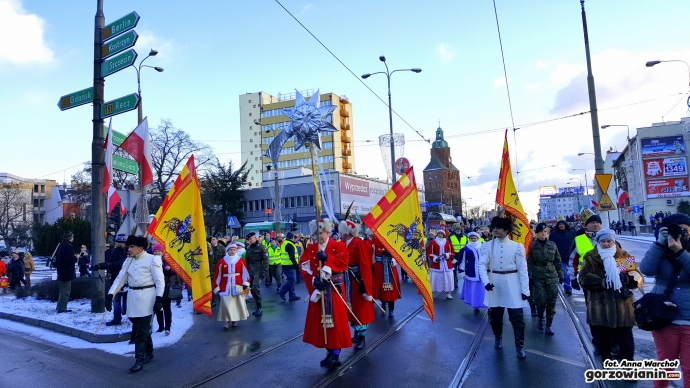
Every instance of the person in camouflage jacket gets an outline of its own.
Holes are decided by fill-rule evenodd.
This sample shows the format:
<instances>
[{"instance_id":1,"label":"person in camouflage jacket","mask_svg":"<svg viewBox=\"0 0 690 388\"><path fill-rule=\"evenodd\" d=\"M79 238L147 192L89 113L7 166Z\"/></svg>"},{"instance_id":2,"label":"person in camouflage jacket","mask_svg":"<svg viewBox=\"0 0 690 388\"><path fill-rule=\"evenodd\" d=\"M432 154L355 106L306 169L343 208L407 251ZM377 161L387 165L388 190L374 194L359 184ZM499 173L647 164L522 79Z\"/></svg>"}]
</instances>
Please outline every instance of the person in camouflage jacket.
<instances>
[{"instance_id":1,"label":"person in camouflage jacket","mask_svg":"<svg viewBox=\"0 0 690 388\"><path fill-rule=\"evenodd\" d=\"M563 282L564 274L561 264L561 259L557 245L553 242L547 240L549 230L545 223L541 223L536 226L535 231L538 239L531 244L527 259L529 279L532 291L531 295L537 310L538 320L538 330L544 330L544 313L546 310L546 326L545 333L548 335L555 335L551 328L556 311L555 307L558 295L558 284Z\"/></svg>"},{"instance_id":2,"label":"person in camouflage jacket","mask_svg":"<svg viewBox=\"0 0 690 388\"><path fill-rule=\"evenodd\" d=\"M262 303L260 289L261 281L268 276L269 268L269 263L268 252L266 248L258 239L254 232L250 232L246 238L247 244L245 255L245 259L250 277L251 289L251 293L256 305L256 309L252 314L257 317L262 316Z\"/></svg>"}]
</instances>

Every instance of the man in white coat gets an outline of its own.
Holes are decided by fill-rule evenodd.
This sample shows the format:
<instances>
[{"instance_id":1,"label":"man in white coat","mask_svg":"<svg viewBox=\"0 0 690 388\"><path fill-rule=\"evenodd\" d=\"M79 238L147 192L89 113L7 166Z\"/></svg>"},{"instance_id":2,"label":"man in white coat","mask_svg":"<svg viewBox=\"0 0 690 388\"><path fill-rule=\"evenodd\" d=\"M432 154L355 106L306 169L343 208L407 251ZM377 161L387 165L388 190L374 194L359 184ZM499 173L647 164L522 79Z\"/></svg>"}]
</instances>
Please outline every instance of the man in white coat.
<instances>
[{"instance_id":1,"label":"man in white coat","mask_svg":"<svg viewBox=\"0 0 690 388\"><path fill-rule=\"evenodd\" d=\"M495 338L494 349L502 349L502 330L504 310L508 309L509 320L513 326L517 356L520 360L526 357L524 350L524 335L525 325L523 315L523 308L529 296L529 280L524 246L514 241L510 240L509 235L512 229L512 221L508 218L494 217L491 222L493 239L483 244L480 253L480 260L478 266L480 278L487 291L483 303L489 307L489 319Z\"/></svg>"},{"instance_id":2,"label":"man in white coat","mask_svg":"<svg viewBox=\"0 0 690 388\"><path fill-rule=\"evenodd\" d=\"M108 311L112 310L113 295L121 289L126 282L129 286L127 298L127 315L136 329L134 335L136 363L130 368L130 372L137 372L143 369L143 364L153 359L153 345L151 337L151 325L153 313L162 310L162 300L165 284L161 257L148 254L144 249L148 244L146 237L132 236L128 237L126 244L128 248L128 257L123 264L122 270L112 284L105 301L105 307Z\"/></svg>"}]
</instances>

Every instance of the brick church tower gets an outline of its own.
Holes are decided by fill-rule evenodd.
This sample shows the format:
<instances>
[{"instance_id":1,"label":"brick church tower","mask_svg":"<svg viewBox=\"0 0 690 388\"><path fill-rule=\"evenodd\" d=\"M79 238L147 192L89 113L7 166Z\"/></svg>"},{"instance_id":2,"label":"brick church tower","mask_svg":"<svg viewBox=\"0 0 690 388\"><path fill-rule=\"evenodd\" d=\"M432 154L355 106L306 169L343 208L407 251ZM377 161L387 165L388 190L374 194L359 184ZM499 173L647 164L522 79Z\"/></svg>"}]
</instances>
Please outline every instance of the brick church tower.
<instances>
[{"instance_id":1,"label":"brick church tower","mask_svg":"<svg viewBox=\"0 0 690 388\"><path fill-rule=\"evenodd\" d=\"M432 147L430 151L430 162L423 171L425 190L425 197L427 202L440 202L447 206L453 207L454 212L460 214L462 210L461 201L461 188L459 170L453 165L448 144L444 139L443 130L439 127L436 132L436 140L432 143ZM438 210L438 207L434 207L428 210L434 211Z\"/></svg>"}]
</instances>

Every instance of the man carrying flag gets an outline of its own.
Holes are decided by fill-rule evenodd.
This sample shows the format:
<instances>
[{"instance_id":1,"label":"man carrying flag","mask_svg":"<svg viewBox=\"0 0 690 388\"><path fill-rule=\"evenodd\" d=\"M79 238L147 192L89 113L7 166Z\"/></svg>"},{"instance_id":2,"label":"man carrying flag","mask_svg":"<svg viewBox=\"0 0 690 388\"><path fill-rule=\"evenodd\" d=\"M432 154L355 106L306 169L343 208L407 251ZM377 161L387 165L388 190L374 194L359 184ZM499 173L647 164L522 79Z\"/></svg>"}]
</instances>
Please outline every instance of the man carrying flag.
<instances>
[{"instance_id":1,"label":"man carrying flag","mask_svg":"<svg viewBox=\"0 0 690 388\"><path fill-rule=\"evenodd\" d=\"M194 300L194 310L212 316L210 304L212 297L208 252L198 179L192 155L178 176L150 225L147 230L155 240L166 247L165 259L175 272L191 289Z\"/></svg>"}]
</instances>

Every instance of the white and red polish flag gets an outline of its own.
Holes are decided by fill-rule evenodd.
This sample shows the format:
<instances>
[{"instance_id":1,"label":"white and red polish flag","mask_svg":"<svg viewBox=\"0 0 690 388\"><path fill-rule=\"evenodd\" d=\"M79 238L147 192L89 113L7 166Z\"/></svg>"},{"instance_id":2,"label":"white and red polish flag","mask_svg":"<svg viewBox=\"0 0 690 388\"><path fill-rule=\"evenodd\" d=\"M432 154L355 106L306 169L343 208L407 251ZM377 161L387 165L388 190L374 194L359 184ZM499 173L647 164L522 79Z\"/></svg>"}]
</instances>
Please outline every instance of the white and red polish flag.
<instances>
[{"instance_id":1,"label":"white and red polish flag","mask_svg":"<svg viewBox=\"0 0 690 388\"><path fill-rule=\"evenodd\" d=\"M619 207L623 205L624 201L628 198L628 193L621 189L619 189L617 201L617 204Z\"/></svg>"},{"instance_id":2,"label":"white and red polish flag","mask_svg":"<svg viewBox=\"0 0 690 388\"><path fill-rule=\"evenodd\" d=\"M121 201L118 193L112 185L113 170L112 165L113 146L112 141L112 117L109 123L108 132L105 143L106 152L105 153L105 165L102 186L102 192L107 194L107 213L110 214L117 203Z\"/></svg>"},{"instance_id":3,"label":"white and red polish flag","mask_svg":"<svg viewBox=\"0 0 690 388\"><path fill-rule=\"evenodd\" d=\"M127 137L120 146L123 149L128 153L140 164L142 173L142 187L152 183L153 181L151 151L151 145L148 127L147 118L145 118Z\"/></svg>"}]
</instances>

